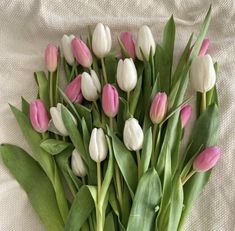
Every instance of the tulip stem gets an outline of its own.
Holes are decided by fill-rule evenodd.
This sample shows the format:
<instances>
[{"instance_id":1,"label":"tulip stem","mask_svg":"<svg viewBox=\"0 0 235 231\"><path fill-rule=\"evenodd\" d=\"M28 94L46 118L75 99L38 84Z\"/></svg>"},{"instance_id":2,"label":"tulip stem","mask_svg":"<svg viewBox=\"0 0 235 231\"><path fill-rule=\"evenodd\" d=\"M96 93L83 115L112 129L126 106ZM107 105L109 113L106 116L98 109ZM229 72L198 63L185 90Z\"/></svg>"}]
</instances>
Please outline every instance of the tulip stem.
<instances>
[{"instance_id":1,"label":"tulip stem","mask_svg":"<svg viewBox=\"0 0 235 231\"><path fill-rule=\"evenodd\" d=\"M102 231L103 229L102 220L102 216L101 212L103 212L99 210L99 204L101 188L101 164L99 160L97 163L97 196L96 213L96 230L98 231Z\"/></svg>"},{"instance_id":2,"label":"tulip stem","mask_svg":"<svg viewBox=\"0 0 235 231\"><path fill-rule=\"evenodd\" d=\"M184 185L196 172L197 171L193 170L182 180L182 185Z\"/></svg>"},{"instance_id":3,"label":"tulip stem","mask_svg":"<svg viewBox=\"0 0 235 231\"><path fill-rule=\"evenodd\" d=\"M156 149L155 151L156 141L156 139L158 131L158 124L154 124L153 128L152 143L152 152L151 161L151 165L152 167L155 166L157 159L157 154L155 153Z\"/></svg>"},{"instance_id":4,"label":"tulip stem","mask_svg":"<svg viewBox=\"0 0 235 231\"><path fill-rule=\"evenodd\" d=\"M105 84L108 83L107 79L107 75L104 61L104 58L101 58L101 62L102 66L103 76Z\"/></svg>"},{"instance_id":5,"label":"tulip stem","mask_svg":"<svg viewBox=\"0 0 235 231\"><path fill-rule=\"evenodd\" d=\"M139 171L141 171L140 166L141 168L141 162L140 151L138 150L137 152L136 150L137 158L138 172L138 179L140 179L141 175L140 177L141 172Z\"/></svg>"},{"instance_id":6,"label":"tulip stem","mask_svg":"<svg viewBox=\"0 0 235 231\"><path fill-rule=\"evenodd\" d=\"M127 95L127 100L129 106L130 98L130 92L128 90Z\"/></svg>"},{"instance_id":7,"label":"tulip stem","mask_svg":"<svg viewBox=\"0 0 235 231\"><path fill-rule=\"evenodd\" d=\"M53 72L49 72L49 93L50 107L54 106L53 97Z\"/></svg>"},{"instance_id":8,"label":"tulip stem","mask_svg":"<svg viewBox=\"0 0 235 231\"><path fill-rule=\"evenodd\" d=\"M93 101L93 103L97 111L99 112L99 109L96 101Z\"/></svg>"},{"instance_id":9,"label":"tulip stem","mask_svg":"<svg viewBox=\"0 0 235 231\"><path fill-rule=\"evenodd\" d=\"M78 75L77 64L75 60L73 66L74 64L74 68L75 74L77 76Z\"/></svg>"},{"instance_id":10,"label":"tulip stem","mask_svg":"<svg viewBox=\"0 0 235 231\"><path fill-rule=\"evenodd\" d=\"M110 128L112 132L113 130L113 119L114 118L110 117L109 118Z\"/></svg>"},{"instance_id":11,"label":"tulip stem","mask_svg":"<svg viewBox=\"0 0 235 231\"><path fill-rule=\"evenodd\" d=\"M201 104L202 108L201 109L203 113L206 109L206 92L203 92L202 95L202 100Z\"/></svg>"}]
</instances>

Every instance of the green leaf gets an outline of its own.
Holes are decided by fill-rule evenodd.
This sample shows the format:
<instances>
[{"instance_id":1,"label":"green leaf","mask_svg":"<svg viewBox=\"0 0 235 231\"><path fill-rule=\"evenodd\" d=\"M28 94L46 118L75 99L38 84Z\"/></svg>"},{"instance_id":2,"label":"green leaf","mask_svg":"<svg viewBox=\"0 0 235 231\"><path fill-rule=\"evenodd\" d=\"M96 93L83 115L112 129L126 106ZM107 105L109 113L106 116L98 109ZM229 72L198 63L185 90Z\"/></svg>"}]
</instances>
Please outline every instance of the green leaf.
<instances>
[{"instance_id":1,"label":"green leaf","mask_svg":"<svg viewBox=\"0 0 235 231\"><path fill-rule=\"evenodd\" d=\"M130 114L133 115L135 114L136 106L137 108L137 103L138 103L142 88L142 76L140 76L137 82L137 84L132 95L131 94L130 105Z\"/></svg>"},{"instance_id":2,"label":"green leaf","mask_svg":"<svg viewBox=\"0 0 235 231\"><path fill-rule=\"evenodd\" d=\"M132 197L133 199L134 195L137 185L137 177L138 179L137 167L134 159L131 153L117 137L109 130L108 133L112 140L112 144L115 158L117 162L119 168L130 191Z\"/></svg>"},{"instance_id":3,"label":"green leaf","mask_svg":"<svg viewBox=\"0 0 235 231\"><path fill-rule=\"evenodd\" d=\"M166 146L166 150L163 151L167 153L165 154L164 167L164 171L163 190L163 194L161 202L160 209L158 215L156 224L158 225L158 230L164 230L167 228L168 222L168 214L169 210L168 210L170 203L172 188L172 181L171 162L171 154L169 150L168 146Z\"/></svg>"},{"instance_id":4,"label":"green leaf","mask_svg":"<svg viewBox=\"0 0 235 231\"><path fill-rule=\"evenodd\" d=\"M73 104L65 94L62 89L58 88L60 89L58 89L60 94L65 101L67 104L68 102L69 109L70 107L73 113L74 114L75 114L77 119L80 120L81 120L81 118L78 113L74 105Z\"/></svg>"},{"instance_id":5,"label":"green leaf","mask_svg":"<svg viewBox=\"0 0 235 231\"><path fill-rule=\"evenodd\" d=\"M48 85L48 81L44 72L42 71L37 71L39 72L34 72L34 76L36 81L38 85L38 94L40 99L42 99L45 104L46 108L49 109L49 100Z\"/></svg>"},{"instance_id":6,"label":"green leaf","mask_svg":"<svg viewBox=\"0 0 235 231\"><path fill-rule=\"evenodd\" d=\"M123 57L126 58L131 58L131 57L124 45L121 40L119 36L117 37L118 41L121 51Z\"/></svg>"},{"instance_id":7,"label":"green leaf","mask_svg":"<svg viewBox=\"0 0 235 231\"><path fill-rule=\"evenodd\" d=\"M118 61L117 63L117 57L116 59L115 55L110 53L111 54L108 54L105 58L105 63L106 71L109 84L110 83L115 83L116 81L116 75L117 65Z\"/></svg>"},{"instance_id":8,"label":"green leaf","mask_svg":"<svg viewBox=\"0 0 235 231\"><path fill-rule=\"evenodd\" d=\"M40 147L41 139L41 135L38 133L33 129L29 120L23 112L19 111L16 107L12 106L10 106L12 111L15 116L23 134L33 153L33 157L37 160L51 181L53 185L56 195L58 204L64 220L66 219L68 211L68 207L67 202L65 198L63 187L60 178L58 170L55 162L53 158L50 154L46 152Z\"/></svg>"},{"instance_id":9,"label":"green leaf","mask_svg":"<svg viewBox=\"0 0 235 231\"><path fill-rule=\"evenodd\" d=\"M177 81L178 81L185 66L187 64L188 58L190 54L191 48L191 44L193 36L193 35L192 33L185 48L180 58L176 68L172 79L173 83L172 85L174 86Z\"/></svg>"},{"instance_id":10,"label":"green leaf","mask_svg":"<svg viewBox=\"0 0 235 231\"><path fill-rule=\"evenodd\" d=\"M65 73L66 79L68 83L71 81L71 75L72 77L71 73L72 69L70 65L69 65L64 57L63 58L63 64Z\"/></svg>"},{"instance_id":11,"label":"green leaf","mask_svg":"<svg viewBox=\"0 0 235 231\"><path fill-rule=\"evenodd\" d=\"M215 145L217 144L219 133L219 117L218 108L216 104L211 104L206 110L199 118L195 125L189 142L191 146L187 150L185 163L198 151L200 150L202 144L204 148ZM188 214L194 202L198 198L204 187L207 183L210 177L211 171L203 173L196 173L193 177L188 180L184 186L184 203L185 207L182 213L179 230L183 230L183 225Z\"/></svg>"},{"instance_id":12,"label":"green leaf","mask_svg":"<svg viewBox=\"0 0 235 231\"><path fill-rule=\"evenodd\" d=\"M151 158L152 150L152 131L151 127L150 127L145 134L144 138L143 147L141 153L141 161L140 172L140 176L141 176L148 170Z\"/></svg>"},{"instance_id":13,"label":"green leaf","mask_svg":"<svg viewBox=\"0 0 235 231\"><path fill-rule=\"evenodd\" d=\"M68 132L70 138L72 142L75 147L79 152L81 156L87 165L88 165L88 156L86 155L85 148L84 146L82 137L76 125L73 120L69 111L66 107L62 105L61 110L62 118L65 126Z\"/></svg>"},{"instance_id":14,"label":"green leaf","mask_svg":"<svg viewBox=\"0 0 235 231\"><path fill-rule=\"evenodd\" d=\"M47 152L53 155L57 155L58 154L67 148L67 147L71 144L64 141L53 139L48 139L43 141L42 141L40 145L40 147L44 149Z\"/></svg>"},{"instance_id":15,"label":"green leaf","mask_svg":"<svg viewBox=\"0 0 235 231\"><path fill-rule=\"evenodd\" d=\"M208 29L210 23L212 10L210 5L209 9L206 16L204 20L198 36L196 41L192 49L190 54L189 61L190 61L195 58L198 54L200 50L203 40L204 39Z\"/></svg>"},{"instance_id":16,"label":"green leaf","mask_svg":"<svg viewBox=\"0 0 235 231\"><path fill-rule=\"evenodd\" d=\"M87 158L88 162L88 178L89 184L93 184L91 185L97 184L96 165L96 164L90 157L89 148L90 136L90 132L88 130L86 122L84 118L82 118L81 122L83 137L83 142Z\"/></svg>"},{"instance_id":17,"label":"green leaf","mask_svg":"<svg viewBox=\"0 0 235 231\"><path fill-rule=\"evenodd\" d=\"M21 96L22 106L22 111L29 119L29 103L22 97Z\"/></svg>"},{"instance_id":18,"label":"green leaf","mask_svg":"<svg viewBox=\"0 0 235 231\"><path fill-rule=\"evenodd\" d=\"M114 162L113 157L113 152L110 140L108 136L106 136L107 141L109 150L109 156L108 165L104 178L102 185L101 190L99 201L99 202L102 206L105 200L105 196L106 198L108 193L109 188L113 175Z\"/></svg>"},{"instance_id":19,"label":"green leaf","mask_svg":"<svg viewBox=\"0 0 235 231\"><path fill-rule=\"evenodd\" d=\"M92 123L91 110L84 106L80 104L75 104L75 108L77 109L78 113L80 116L80 118L83 118L83 116L85 120L88 128L91 133L92 127Z\"/></svg>"},{"instance_id":20,"label":"green leaf","mask_svg":"<svg viewBox=\"0 0 235 231\"><path fill-rule=\"evenodd\" d=\"M74 175L73 171L71 170L70 163L71 160L70 160L72 153L72 152L74 149L71 145L70 147L61 152L60 154L55 156L56 160L56 162L66 181L71 192L74 197L81 186L82 184L80 180L78 180L78 177Z\"/></svg>"},{"instance_id":21,"label":"green leaf","mask_svg":"<svg viewBox=\"0 0 235 231\"><path fill-rule=\"evenodd\" d=\"M168 21L164 29L163 35L163 39L162 46L169 61L169 72L168 74L170 78L171 76L171 71L173 60L174 47L175 37L175 23L173 15L172 15Z\"/></svg>"},{"instance_id":22,"label":"green leaf","mask_svg":"<svg viewBox=\"0 0 235 231\"><path fill-rule=\"evenodd\" d=\"M169 214L168 229L166 230L171 231L177 231L181 215L183 208L183 196L184 198L182 182L180 177L176 177L176 178L173 184L172 191L170 209Z\"/></svg>"},{"instance_id":23,"label":"green leaf","mask_svg":"<svg viewBox=\"0 0 235 231\"><path fill-rule=\"evenodd\" d=\"M107 216L105 222L104 231L116 231L115 227L114 218L112 212L110 212Z\"/></svg>"},{"instance_id":24,"label":"green leaf","mask_svg":"<svg viewBox=\"0 0 235 231\"><path fill-rule=\"evenodd\" d=\"M77 194L74 200L71 208L69 214L67 222L65 226L65 231L76 231L80 230L83 225L88 218L95 207L96 189L94 186L82 186L82 187Z\"/></svg>"},{"instance_id":25,"label":"green leaf","mask_svg":"<svg viewBox=\"0 0 235 231\"><path fill-rule=\"evenodd\" d=\"M159 203L161 196L162 192L161 187L161 183L158 175L156 171L152 168L147 171L141 178L138 185L134 199L129 219L127 229L127 231L148 231L153 230L156 214L155 209L156 207Z\"/></svg>"},{"instance_id":26,"label":"green leaf","mask_svg":"<svg viewBox=\"0 0 235 231\"><path fill-rule=\"evenodd\" d=\"M26 192L31 203L33 207L39 216L46 229L49 231L62 231L64 226L63 222L57 203L55 195L54 190L50 181L42 169L36 161L27 153L22 149L16 146L5 144L0 146L0 151L4 164Z\"/></svg>"}]
</instances>

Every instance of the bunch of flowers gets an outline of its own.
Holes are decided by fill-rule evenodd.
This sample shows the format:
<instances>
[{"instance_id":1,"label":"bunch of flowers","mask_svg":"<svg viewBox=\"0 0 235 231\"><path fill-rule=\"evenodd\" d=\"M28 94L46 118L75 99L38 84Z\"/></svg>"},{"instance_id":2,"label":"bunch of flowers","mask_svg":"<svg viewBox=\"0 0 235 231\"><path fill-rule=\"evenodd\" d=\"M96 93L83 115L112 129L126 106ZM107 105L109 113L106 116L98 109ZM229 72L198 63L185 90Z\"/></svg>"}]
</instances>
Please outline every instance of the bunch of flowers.
<instances>
[{"instance_id":1,"label":"bunch of flowers","mask_svg":"<svg viewBox=\"0 0 235 231\"><path fill-rule=\"evenodd\" d=\"M111 51L112 43L110 30L108 26L98 23L85 42L78 37L64 35L61 41L61 48L63 55L63 68L67 83L65 88L60 86L61 68L60 52L56 45L49 44L45 51L45 63L48 74L42 71L34 73L38 89L37 99L30 103L22 98L22 111L11 105L11 107L24 136L32 151L32 157L21 148L8 144L2 144L0 150L4 163L23 188L47 231L74 230L107 231L117 230L140 231L146 230L171 231L182 230L188 212L208 181L211 171L222 153L216 145L218 137L218 102L215 84L217 71L217 65L207 53L209 40L204 38L210 21L211 9L209 9L200 32L194 44L191 36L173 72L172 68L175 34L175 24L172 16L164 28L162 45L156 44L150 28L143 25L139 30L136 41L130 32L122 32L118 38L122 54L118 57ZM192 114L192 107L189 103L191 98L185 100L185 94L189 80L196 93L197 101L197 113L190 139L186 148L182 147L184 133Z\"/></svg>"}]
</instances>

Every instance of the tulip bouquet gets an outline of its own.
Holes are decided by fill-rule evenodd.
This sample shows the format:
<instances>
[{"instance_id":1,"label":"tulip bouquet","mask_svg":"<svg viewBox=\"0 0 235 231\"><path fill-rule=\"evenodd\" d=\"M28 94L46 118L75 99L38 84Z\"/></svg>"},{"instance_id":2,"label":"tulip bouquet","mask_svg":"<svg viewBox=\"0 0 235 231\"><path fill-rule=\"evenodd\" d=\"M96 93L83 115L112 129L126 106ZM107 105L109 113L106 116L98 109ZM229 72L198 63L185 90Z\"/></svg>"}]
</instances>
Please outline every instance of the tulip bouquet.
<instances>
[{"instance_id":1,"label":"tulip bouquet","mask_svg":"<svg viewBox=\"0 0 235 231\"><path fill-rule=\"evenodd\" d=\"M25 191L33 207L48 231L74 231L78 230L101 231L125 230L130 231L180 231L193 204L207 183L211 173L221 154L220 149L216 145L218 137L218 104L216 86L217 65L207 53L209 40L204 38L210 22L211 12L210 7L197 38L192 45L193 35L189 40L174 71L172 67L175 35L175 24L172 16L166 24L161 45L156 44L149 26L141 26L135 43L131 32L122 32L118 37L121 53L118 57L111 49L112 45L111 35L109 27L99 23L84 43L79 37L64 35L61 41L62 61L58 47L52 44L48 45L45 51L45 62L48 73L41 71L34 73L38 89L37 99L29 103L22 97L22 111L11 105L11 109L32 151L31 156L21 148L8 144L2 144L0 148L2 158L6 166ZM192 115L192 107L189 103L192 98L184 99L189 81L195 92L197 107L196 120L187 145L183 147L184 132ZM65 75L66 87L60 85L60 77Z\"/></svg>"}]
</instances>

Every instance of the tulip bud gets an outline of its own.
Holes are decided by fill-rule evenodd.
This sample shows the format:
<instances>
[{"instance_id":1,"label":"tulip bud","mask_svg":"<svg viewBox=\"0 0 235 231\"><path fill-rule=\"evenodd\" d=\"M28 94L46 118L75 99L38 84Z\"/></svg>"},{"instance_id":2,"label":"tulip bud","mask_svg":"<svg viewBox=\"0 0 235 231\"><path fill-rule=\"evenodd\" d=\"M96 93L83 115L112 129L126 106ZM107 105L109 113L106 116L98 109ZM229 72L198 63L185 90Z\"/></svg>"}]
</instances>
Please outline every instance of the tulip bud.
<instances>
[{"instance_id":1,"label":"tulip bud","mask_svg":"<svg viewBox=\"0 0 235 231\"><path fill-rule=\"evenodd\" d=\"M113 85L109 84L107 84L103 87L102 96L102 107L104 112L108 117L112 118L116 116L118 111L119 105L119 98L118 93L116 89Z\"/></svg>"},{"instance_id":2,"label":"tulip bud","mask_svg":"<svg viewBox=\"0 0 235 231\"><path fill-rule=\"evenodd\" d=\"M110 52L112 44L111 35L110 30L108 26L104 26L102 23L98 23L95 28L92 38L92 49L94 53L97 57L102 58L104 57Z\"/></svg>"},{"instance_id":3,"label":"tulip bud","mask_svg":"<svg viewBox=\"0 0 235 231\"><path fill-rule=\"evenodd\" d=\"M51 44L48 44L48 45L45 51L45 61L46 67L49 72L54 72L56 70L57 66L58 50L58 49L55 45Z\"/></svg>"},{"instance_id":4,"label":"tulip bud","mask_svg":"<svg viewBox=\"0 0 235 231\"><path fill-rule=\"evenodd\" d=\"M30 105L30 110L29 108L30 115L30 119L32 127L38 132L40 133L44 133L46 130L47 132L49 120L47 111L44 104L42 100L38 99L36 100L34 100Z\"/></svg>"},{"instance_id":5,"label":"tulip bud","mask_svg":"<svg viewBox=\"0 0 235 231\"><path fill-rule=\"evenodd\" d=\"M130 56L131 58L135 59L136 55L135 49L135 45L132 33L130 32L121 32L120 35L120 40L122 43L124 47Z\"/></svg>"},{"instance_id":6,"label":"tulip bud","mask_svg":"<svg viewBox=\"0 0 235 231\"><path fill-rule=\"evenodd\" d=\"M72 50L72 41L75 37L74 35L66 36L68 35L63 35L62 39L61 40L61 45L63 54L68 64L73 65L74 61L74 58Z\"/></svg>"},{"instance_id":7,"label":"tulip bud","mask_svg":"<svg viewBox=\"0 0 235 231\"><path fill-rule=\"evenodd\" d=\"M160 92L156 94L152 102L150 110L150 116L151 120L154 124L158 124L162 122L165 117L167 110L167 97L166 93L163 92L163 93Z\"/></svg>"},{"instance_id":8,"label":"tulip bud","mask_svg":"<svg viewBox=\"0 0 235 231\"><path fill-rule=\"evenodd\" d=\"M81 74L77 76L73 81L69 83L65 89L65 93L71 102L77 103L81 103L83 99L83 96L81 90L81 80L82 76Z\"/></svg>"},{"instance_id":9,"label":"tulip bud","mask_svg":"<svg viewBox=\"0 0 235 231\"><path fill-rule=\"evenodd\" d=\"M79 177L83 177L87 175L87 171L83 161L80 154L79 153L75 148L74 151L72 153L71 164L72 170L75 175Z\"/></svg>"},{"instance_id":10,"label":"tulip bud","mask_svg":"<svg viewBox=\"0 0 235 231\"><path fill-rule=\"evenodd\" d=\"M193 166L194 170L198 172L205 172L209 170L215 166L221 155L221 151L219 147L215 146L211 147L209 147L207 148L196 157L194 161Z\"/></svg>"},{"instance_id":11,"label":"tulip bud","mask_svg":"<svg viewBox=\"0 0 235 231\"><path fill-rule=\"evenodd\" d=\"M130 119L126 120L123 133L123 138L125 146L131 151L137 151L141 149L143 144L143 141L144 137L142 129L139 124L138 122L139 121L134 118L128 118Z\"/></svg>"},{"instance_id":12,"label":"tulip bud","mask_svg":"<svg viewBox=\"0 0 235 231\"><path fill-rule=\"evenodd\" d=\"M216 80L216 74L214 68L213 62L211 56L207 54L208 55L202 56L197 56L193 61L191 65L190 74L190 80L192 88L196 91L199 92L203 93L208 91L214 87Z\"/></svg>"},{"instance_id":13,"label":"tulip bud","mask_svg":"<svg viewBox=\"0 0 235 231\"><path fill-rule=\"evenodd\" d=\"M91 75L89 73L85 72L82 73L82 77L81 84L82 93L85 99L89 101L96 101L98 98L101 91L101 85L97 75L95 71L93 70L90 71Z\"/></svg>"},{"instance_id":14,"label":"tulip bud","mask_svg":"<svg viewBox=\"0 0 235 231\"><path fill-rule=\"evenodd\" d=\"M135 88L137 81L137 72L133 61L130 57L130 59L125 59L124 61L120 59L118 63L117 70L117 81L119 88L126 92L129 92Z\"/></svg>"},{"instance_id":15,"label":"tulip bud","mask_svg":"<svg viewBox=\"0 0 235 231\"><path fill-rule=\"evenodd\" d=\"M58 131L58 132L64 136L68 136L68 132L66 128L65 127L62 117L61 110L61 106L63 106L59 103L58 102L57 107L52 107L50 108L50 112L53 123L55 127ZM77 125L77 122L73 115L70 113L71 116L75 124L76 123Z\"/></svg>"},{"instance_id":16,"label":"tulip bud","mask_svg":"<svg viewBox=\"0 0 235 231\"><path fill-rule=\"evenodd\" d=\"M74 38L72 41L72 48L73 54L79 64L80 64L84 67L88 68L91 66L93 59L92 61L92 56L90 51L86 44L81 40L78 38Z\"/></svg>"},{"instance_id":17,"label":"tulip bud","mask_svg":"<svg viewBox=\"0 0 235 231\"><path fill-rule=\"evenodd\" d=\"M89 152L92 160L93 160L96 162L101 162L106 158L108 150L107 143L105 136L105 135L102 128L96 129L98 128L94 128L92 131L89 146Z\"/></svg>"},{"instance_id":18,"label":"tulip bud","mask_svg":"<svg viewBox=\"0 0 235 231\"><path fill-rule=\"evenodd\" d=\"M183 128L186 126L188 122L191 117L192 112L192 108L191 105L188 104L184 106L181 108L180 114L182 127Z\"/></svg>"},{"instance_id":19,"label":"tulip bud","mask_svg":"<svg viewBox=\"0 0 235 231\"><path fill-rule=\"evenodd\" d=\"M203 56L206 55L210 42L210 40L211 39L207 38L203 40L199 53L199 56Z\"/></svg>"},{"instance_id":20,"label":"tulip bud","mask_svg":"<svg viewBox=\"0 0 235 231\"><path fill-rule=\"evenodd\" d=\"M136 49L136 54L139 60L144 60L144 58L149 61L150 51L152 48L152 54L154 54L155 53L156 45L151 31L149 27L145 25L139 29L139 30L137 38ZM142 50L144 57L142 55L141 50Z\"/></svg>"}]
</instances>

